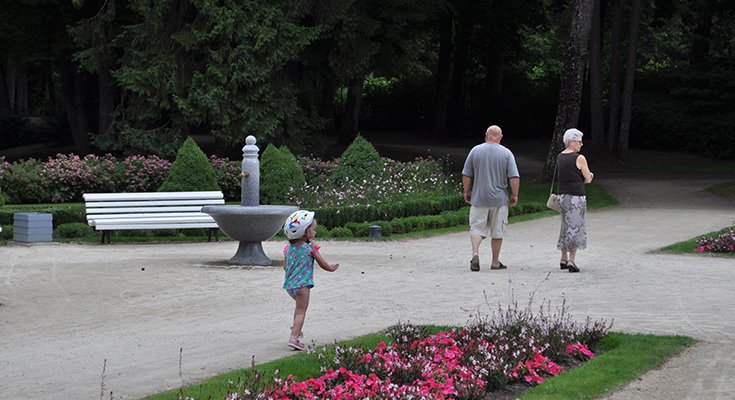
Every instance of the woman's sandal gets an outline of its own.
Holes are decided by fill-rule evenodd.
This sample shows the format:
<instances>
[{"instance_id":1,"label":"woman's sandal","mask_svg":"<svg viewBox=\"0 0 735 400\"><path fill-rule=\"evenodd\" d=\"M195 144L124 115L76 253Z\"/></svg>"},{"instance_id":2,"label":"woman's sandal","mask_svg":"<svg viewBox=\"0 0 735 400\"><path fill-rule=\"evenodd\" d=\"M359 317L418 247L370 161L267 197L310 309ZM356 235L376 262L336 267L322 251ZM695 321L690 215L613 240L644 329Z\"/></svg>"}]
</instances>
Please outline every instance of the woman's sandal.
<instances>
[{"instance_id":1,"label":"woman's sandal","mask_svg":"<svg viewBox=\"0 0 735 400\"><path fill-rule=\"evenodd\" d=\"M573 261L569 261L568 260L567 265L568 272L573 273L580 272L580 270Z\"/></svg>"},{"instance_id":2,"label":"woman's sandal","mask_svg":"<svg viewBox=\"0 0 735 400\"><path fill-rule=\"evenodd\" d=\"M560 260L560 268L563 269L567 269L568 262L569 261L561 259L563 260Z\"/></svg>"}]
</instances>

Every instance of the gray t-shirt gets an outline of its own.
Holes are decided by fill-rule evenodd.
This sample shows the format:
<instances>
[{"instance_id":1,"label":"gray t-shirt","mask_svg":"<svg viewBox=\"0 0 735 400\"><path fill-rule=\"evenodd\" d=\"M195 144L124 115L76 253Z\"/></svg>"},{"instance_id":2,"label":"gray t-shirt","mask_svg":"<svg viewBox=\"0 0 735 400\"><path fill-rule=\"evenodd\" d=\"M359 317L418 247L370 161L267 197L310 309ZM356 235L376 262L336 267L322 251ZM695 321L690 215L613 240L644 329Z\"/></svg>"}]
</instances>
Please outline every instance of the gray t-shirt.
<instances>
[{"instance_id":1,"label":"gray t-shirt","mask_svg":"<svg viewBox=\"0 0 735 400\"><path fill-rule=\"evenodd\" d=\"M472 190L471 205L479 207L500 207L508 204L508 198L507 187L509 178L520 177L513 154L510 150L499 144L486 142L472 148L467 157L462 173L465 176L472 178Z\"/></svg>"}]
</instances>

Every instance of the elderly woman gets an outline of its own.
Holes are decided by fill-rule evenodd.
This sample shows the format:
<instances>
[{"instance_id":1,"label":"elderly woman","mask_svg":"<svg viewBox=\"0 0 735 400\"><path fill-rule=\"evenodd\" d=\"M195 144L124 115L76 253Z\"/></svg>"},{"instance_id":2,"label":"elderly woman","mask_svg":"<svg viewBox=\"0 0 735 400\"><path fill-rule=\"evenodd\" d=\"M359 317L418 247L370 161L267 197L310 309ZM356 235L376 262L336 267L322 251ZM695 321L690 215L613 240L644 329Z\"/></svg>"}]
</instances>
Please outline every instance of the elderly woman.
<instances>
[{"instance_id":1,"label":"elderly woman","mask_svg":"<svg viewBox=\"0 0 735 400\"><path fill-rule=\"evenodd\" d=\"M572 273L580 271L575 262L576 250L585 249L587 243L585 223L586 203L586 195L584 185L592 182L594 175L590 170L585 156L579 153L583 145L582 141L583 133L575 128L567 130L562 138L565 148L557 157L558 179L558 193L560 198L561 214L561 227L557 247L561 252L560 267Z\"/></svg>"}]
</instances>

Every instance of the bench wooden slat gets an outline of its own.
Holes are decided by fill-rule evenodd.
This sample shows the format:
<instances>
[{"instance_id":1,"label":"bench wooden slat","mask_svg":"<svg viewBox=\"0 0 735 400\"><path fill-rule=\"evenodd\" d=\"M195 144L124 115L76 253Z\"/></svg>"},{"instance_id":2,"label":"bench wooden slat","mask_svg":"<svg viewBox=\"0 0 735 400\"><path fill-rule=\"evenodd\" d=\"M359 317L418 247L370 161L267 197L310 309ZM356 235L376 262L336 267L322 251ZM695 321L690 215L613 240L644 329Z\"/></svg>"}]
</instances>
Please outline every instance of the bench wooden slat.
<instances>
[{"instance_id":1,"label":"bench wooden slat","mask_svg":"<svg viewBox=\"0 0 735 400\"><path fill-rule=\"evenodd\" d=\"M213 205L224 204L224 199L220 198L221 199L212 199L196 200L192 199L186 200L162 200L140 201L106 201L102 202L98 201L88 201L85 203L86 207L104 207L111 208L120 207L153 206L176 206L199 205Z\"/></svg>"},{"instance_id":2,"label":"bench wooden slat","mask_svg":"<svg viewBox=\"0 0 735 400\"><path fill-rule=\"evenodd\" d=\"M194 215L190 215L170 216L170 217L152 214L154 215L120 216L111 216L107 218L100 218L90 219L96 226L100 226L101 224L116 223L156 223L160 222L173 223L180 222L184 223L189 222L201 222L214 223L214 220L208 214Z\"/></svg>"},{"instance_id":3,"label":"bench wooden slat","mask_svg":"<svg viewBox=\"0 0 735 400\"><path fill-rule=\"evenodd\" d=\"M134 230L163 229L207 228L218 228L217 223L178 223L166 224L160 223L162 224L132 224L110 225L104 225L104 230Z\"/></svg>"},{"instance_id":4,"label":"bench wooden slat","mask_svg":"<svg viewBox=\"0 0 735 400\"><path fill-rule=\"evenodd\" d=\"M126 214L96 214L87 216L87 220L91 220L98 221L106 219L121 219L144 218L166 218L175 220L184 217L204 217L209 218L210 221L213 221L212 217L206 214L197 211L195 212L175 212L167 213L145 212L145 209L143 212L139 212Z\"/></svg>"},{"instance_id":5,"label":"bench wooden slat","mask_svg":"<svg viewBox=\"0 0 735 400\"><path fill-rule=\"evenodd\" d=\"M85 201L118 201L141 200L146 200L177 199L181 200L192 199L223 199L223 192L213 191L201 191L199 192L137 192L115 193L84 193L83 197Z\"/></svg>"},{"instance_id":6,"label":"bench wooden slat","mask_svg":"<svg viewBox=\"0 0 735 400\"><path fill-rule=\"evenodd\" d=\"M201 211L202 206L191 206L187 207L132 207L110 208L87 208L87 214L97 219L99 214L115 214L138 213L171 213L171 214L184 212L195 213Z\"/></svg>"}]
</instances>

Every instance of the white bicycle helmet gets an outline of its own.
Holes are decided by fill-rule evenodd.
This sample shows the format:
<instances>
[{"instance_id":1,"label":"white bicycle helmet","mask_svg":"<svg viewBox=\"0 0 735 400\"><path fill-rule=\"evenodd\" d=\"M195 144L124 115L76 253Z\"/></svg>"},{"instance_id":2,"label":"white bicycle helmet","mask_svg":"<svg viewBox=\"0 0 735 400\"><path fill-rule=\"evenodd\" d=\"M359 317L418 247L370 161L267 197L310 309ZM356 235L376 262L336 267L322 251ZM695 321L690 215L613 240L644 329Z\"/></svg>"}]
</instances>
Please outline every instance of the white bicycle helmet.
<instances>
[{"instance_id":1,"label":"white bicycle helmet","mask_svg":"<svg viewBox=\"0 0 735 400\"><path fill-rule=\"evenodd\" d=\"M288 239L298 239L304 236L307 229L311 224L313 222L315 213L307 210L298 210L291 214L287 219L284 225L284 233Z\"/></svg>"}]
</instances>

